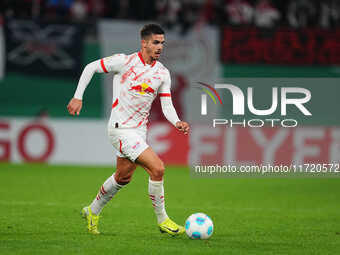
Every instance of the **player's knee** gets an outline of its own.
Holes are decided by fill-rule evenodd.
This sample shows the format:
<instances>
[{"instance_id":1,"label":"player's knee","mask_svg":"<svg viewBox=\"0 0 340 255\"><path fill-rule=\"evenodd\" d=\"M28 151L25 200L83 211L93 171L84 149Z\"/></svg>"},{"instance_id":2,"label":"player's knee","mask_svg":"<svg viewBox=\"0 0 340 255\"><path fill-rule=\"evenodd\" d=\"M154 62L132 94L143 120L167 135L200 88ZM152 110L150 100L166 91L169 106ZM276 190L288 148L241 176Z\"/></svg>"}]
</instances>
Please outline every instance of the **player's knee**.
<instances>
[{"instance_id":1,"label":"player's knee","mask_svg":"<svg viewBox=\"0 0 340 255\"><path fill-rule=\"evenodd\" d=\"M152 172L153 176L153 178L157 180L161 180L163 177L165 169L164 163L161 160L154 168Z\"/></svg>"},{"instance_id":2,"label":"player's knee","mask_svg":"<svg viewBox=\"0 0 340 255\"><path fill-rule=\"evenodd\" d=\"M117 183L121 185L125 185L129 183L131 181L132 177L133 176L128 176L130 177L121 177L117 179L119 180L116 180Z\"/></svg>"},{"instance_id":3,"label":"player's knee","mask_svg":"<svg viewBox=\"0 0 340 255\"><path fill-rule=\"evenodd\" d=\"M118 184L123 185L124 185L128 184L131 180L132 178L132 174L123 175L118 173L118 175L116 172L115 176L115 180Z\"/></svg>"}]
</instances>

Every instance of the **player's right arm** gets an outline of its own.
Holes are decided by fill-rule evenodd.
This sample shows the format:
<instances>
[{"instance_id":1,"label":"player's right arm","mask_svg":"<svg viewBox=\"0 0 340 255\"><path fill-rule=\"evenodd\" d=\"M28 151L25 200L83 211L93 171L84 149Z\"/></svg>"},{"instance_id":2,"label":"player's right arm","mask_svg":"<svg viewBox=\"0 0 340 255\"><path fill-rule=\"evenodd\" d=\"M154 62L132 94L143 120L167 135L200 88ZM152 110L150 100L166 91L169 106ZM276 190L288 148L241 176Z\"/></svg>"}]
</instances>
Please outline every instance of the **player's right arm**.
<instances>
[{"instance_id":1,"label":"player's right arm","mask_svg":"<svg viewBox=\"0 0 340 255\"><path fill-rule=\"evenodd\" d=\"M111 72L118 73L121 71L126 59L126 55L122 54L115 54L115 55L98 60L92 62L87 65L84 69L79 80L78 85L73 98L70 101L67 107L68 110L71 115L79 114L81 110L82 106L82 101L84 92L86 88L90 82L95 72L96 73L101 73L105 72L106 73Z\"/></svg>"}]
</instances>

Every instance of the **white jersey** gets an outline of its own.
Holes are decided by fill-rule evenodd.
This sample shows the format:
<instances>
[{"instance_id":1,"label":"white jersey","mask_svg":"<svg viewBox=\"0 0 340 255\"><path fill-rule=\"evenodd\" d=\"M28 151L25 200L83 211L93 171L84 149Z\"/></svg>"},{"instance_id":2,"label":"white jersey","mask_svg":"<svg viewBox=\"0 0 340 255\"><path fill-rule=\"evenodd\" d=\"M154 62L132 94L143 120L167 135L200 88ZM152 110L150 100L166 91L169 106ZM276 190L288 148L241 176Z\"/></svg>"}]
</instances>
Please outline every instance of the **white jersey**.
<instances>
[{"instance_id":1,"label":"white jersey","mask_svg":"<svg viewBox=\"0 0 340 255\"><path fill-rule=\"evenodd\" d=\"M120 54L116 54L93 62L87 65L80 78L76 92L74 97L78 99L82 99L83 94L94 73L97 72L101 73L114 72L113 83L113 101L111 114L108 127L121 128L135 128L145 126L147 122L153 100L154 100L158 94L161 98L162 111L166 117L174 126L179 119L175 110L172 104L170 89L171 84L170 73L159 61L155 61L150 65L145 63L140 52L137 52L130 55Z\"/></svg>"},{"instance_id":2,"label":"white jersey","mask_svg":"<svg viewBox=\"0 0 340 255\"><path fill-rule=\"evenodd\" d=\"M171 84L169 71L160 62L155 61L150 65L145 63L140 52L129 55L118 54L105 58L101 60L101 66L104 72L114 72L115 74L113 80L113 101L111 115L108 126L112 126L117 125L124 128L135 128L144 125L148 122L148 118L152 103L158 94L161 97L170 97L170 84Z\"/></svg>"}]
</instances>

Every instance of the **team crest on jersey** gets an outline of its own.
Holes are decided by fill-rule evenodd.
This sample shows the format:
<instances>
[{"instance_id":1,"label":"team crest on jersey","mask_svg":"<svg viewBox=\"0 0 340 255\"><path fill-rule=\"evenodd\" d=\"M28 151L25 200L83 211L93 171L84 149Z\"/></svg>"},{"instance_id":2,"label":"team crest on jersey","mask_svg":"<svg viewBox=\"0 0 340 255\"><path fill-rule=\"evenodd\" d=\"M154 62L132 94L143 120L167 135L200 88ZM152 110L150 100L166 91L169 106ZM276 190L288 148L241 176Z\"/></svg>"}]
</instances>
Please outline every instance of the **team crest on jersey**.
<instances>
[{"instance_id":1,"label":"team crest on jersey","mask_svg":"<svg viewBox=\"0 0 340 255\"><path fill-rule=\"evenodd\" d=\"M143 83L138 85L132 86L129 88L129 91L134 91L142 95L146 94L144 93L148 93L152 94L155 93L154 89L151 87L146 83Z\"/></svg>"}]
</instances>

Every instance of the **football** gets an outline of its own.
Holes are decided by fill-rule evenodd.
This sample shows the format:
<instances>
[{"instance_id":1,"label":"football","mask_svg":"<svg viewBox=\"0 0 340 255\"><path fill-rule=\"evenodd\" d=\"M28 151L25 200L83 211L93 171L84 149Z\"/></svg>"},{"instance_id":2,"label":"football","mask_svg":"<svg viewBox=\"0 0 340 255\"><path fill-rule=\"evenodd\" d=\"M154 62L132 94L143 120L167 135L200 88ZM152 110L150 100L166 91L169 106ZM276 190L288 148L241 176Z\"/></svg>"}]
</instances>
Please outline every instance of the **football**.
<instances>
[{"instance_id":1,"label":"football","mask_svg":"<svg viewBox=\"0 0 340 255\"><path fill-rule=\"evenodd\" d=\"M186 219L185 226L186 233L190 239L206 239L210 238L213 232L213 223L210 217L207 215L203 213L196 213L191 215Z\"/></svg>"}]
</instances>

